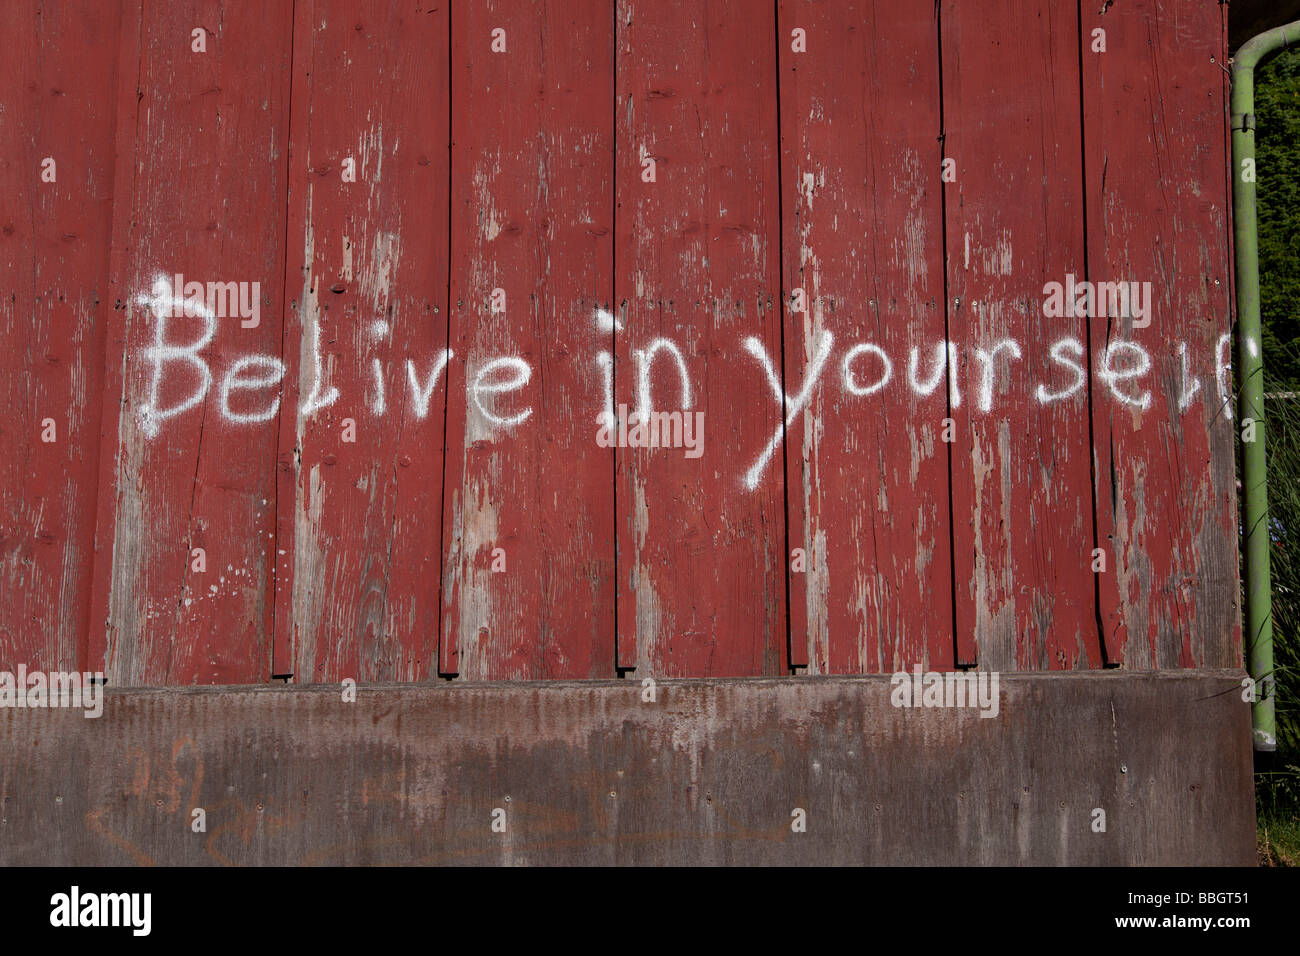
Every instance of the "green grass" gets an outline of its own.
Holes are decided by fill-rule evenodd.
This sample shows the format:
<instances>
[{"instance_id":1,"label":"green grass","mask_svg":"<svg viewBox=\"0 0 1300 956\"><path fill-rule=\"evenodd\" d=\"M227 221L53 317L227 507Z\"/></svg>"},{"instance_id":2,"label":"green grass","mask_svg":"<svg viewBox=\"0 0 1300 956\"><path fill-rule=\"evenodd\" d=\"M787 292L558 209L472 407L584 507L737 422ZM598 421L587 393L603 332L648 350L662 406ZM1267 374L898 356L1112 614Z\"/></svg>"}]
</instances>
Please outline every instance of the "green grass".
<instances>
[{"instance_id":1,"label":"green grass","mask_svg":"<svg viewBox=\"0 0 1300 956\"><path fill-rule=\"evenodd\" d=\"M1270 551L1276 692L1278 757L1289 756L1291 764L1300 764L1300 641L1296 640L1300 632L1300 399L1266 399L1270 536L1273 544Z\"/></svg>"},{"instance_id":2,"label":"green grass","mask_svg":"<svg viewBox=\"0 0 1300 956\"><path fill-rule=\"evenodd\" d=\"M1293 811L1289 814L1274 814L1261 810L1257 819L1257 839L1259 859L1260 864L1266 866L1300 866L1300 814Z\"/></svg>"},{"instance_id":3,"label":"green grass","mask_svg":"<svg viewBox=\"0 0 1300 956\"><path fill-rule=\"evenodd\" d=\"M1300 517L1300 399L1266 399L1270 527L1275 684L1278 749L1267 771L1255 774L1260 860L1270 865L1300 865L1300 649Z\"/></svg>"},{"instance_id":4,"label":"green grass","mask_svg":"<svg viewBox=\"0 0 1300 956\"><path fill-rule=\"evenodd\" d=\"M1300 399L1266 399L1267 444L1270 518L1275 681L1278 751L1256 777L1258 831L1261 863L1300 866L1300 552ZM1258 70L1256 100L1261 299L1261 316L1264 328L1265 387L1268 392L1300 391L1300 147L1300 51L1285 51Z\"/></svg>"}]
</instances>

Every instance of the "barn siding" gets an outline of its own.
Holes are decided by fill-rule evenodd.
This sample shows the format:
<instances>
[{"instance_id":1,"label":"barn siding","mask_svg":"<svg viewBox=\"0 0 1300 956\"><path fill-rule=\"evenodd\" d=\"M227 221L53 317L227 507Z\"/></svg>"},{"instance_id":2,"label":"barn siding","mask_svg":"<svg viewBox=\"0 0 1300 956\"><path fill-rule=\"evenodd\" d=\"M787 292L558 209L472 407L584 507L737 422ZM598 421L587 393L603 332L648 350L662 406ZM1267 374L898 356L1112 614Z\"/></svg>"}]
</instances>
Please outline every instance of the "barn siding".
<instances>
[{"instance_id":1,"label":"barn siding","mask_svg":"<svg viewBox=\"0 0 1300 956\"><path fill-rule=\"evenodd\" d=\"M610 332L602 330L597 311L609 312L614 283L614 19L610 4L584 0L559 5L452 3L452 359L447 380L448 457L443 505L446 606L442 621L440 671L468 679L591 678L611 676L614 649L615 455L593 441L604 379L599 354L611 352ZM532 369L529 390L472 394L474 383L511 381L511 364L520 359ZM504 30L505 54L493 52L489 42L494 29Z\"/></svg>"},{"instance_id":2,"label":"barn siding","mask_svg":"<svg viewBox=\"0 0 1300 956\"><path fill-rule=\"evenodd\" d=\"M1 425L0 664L104 670L118 686L421 679L775 675L878 672L916 664L1016 670L1238 666L1240 659L1231 422L1218 388L1217 343L1230 327L1220 5L1151 0L1095 10L1029 0L968 4L643 3L387 5L279 4L264 10L193 0L160 8L129 2L83 14L47 4L7 8L3 32L36 37L40 47L1 66L0 323L21 344L0 359L10 415ZM202 385L179 355L158 355L165 387L153 397L154 278L179 273L199 281L259 281L260 325L221 317L200 357L214 380L191 407L152 422ZM705 414L705 455L596 445L608 369L615 402L636 406L639 364L661 340L679 349L689 375L688 403L666 346L653 353L650 395ZM1151 326L1044 316L1042 285L1067 275L1153 282ZM843 359L854 344L875 344L893 361L892 381L866 395L847 387ZM1143 346L1153 367L1142 380L1105 380L1098 365L1116 340ZM1086 383L1058 401L1039 402L1037 388L1069 391L1070 372L1051 347L1068 336L1086 349ZM926 396L906 385L911 348L927 380L948 339L957 364ZM244 384L284 362L282 388L220 389L234 362L245 357ZM1003 338L996 389L980 407L980 354ZM530 381L511 387L509 363L473 388L484 365L501 356L528 362ZM166 344L194 343L205 321L173 318ZM874 382L874 352L857 350L849 383ZM45 155L59 161L56 183L40 181ZM191 52L193 28L207 30L207 53ZM57 421L57 442L39 440L45 417ZM1107 53L1090 50L1095 28L1107 30ZM1147 409L1123 403L1147 390Z\"/></svg>"},{"instance_id":3,"label":"barn siding","mask_svg":"<svg viewBox=\"0 0 1300 956\"><path fill-rule=\"evenodd\" d=\"M954 662L948 444L941 438L949 404L944 386L922 397L903 385L911 348L928 357L946 339L941 185L935 172L942 156L937 23L931 6L880 1L862 5L791 2L780 5L783 249L786 316L786 375L796 393L818 348L829 350L821 388L786 432L791 547L805 550L806 571L790 573L791 661L815 673L884 673L915 666L947 670ZM806 30L817 55L797 54L787 40L795 29Z\"/></svg>"},{"instance_id":4,"label":"barn siding","mask_svg":"<svg viewBox=\"0 0 1300 956\"><path fill-rule=\"evenodd\" d=\"M751 676L784 673L786 657L784 477L777 452L761 467L757 456L782 431L782 412L756 358L741 345L748 340L774 368L781 368L781 312L778 300L778 109L772 4L753 4L740 16L725 4L621 0L618 7L618 182L616 295L624 330L616 334L616 400L635 406L644 362L651 410L670 408L703 415L705 443L702 457L646 449L618 448L619 665L646 676ZM681 354L688 377L681 375L662 342ZM654 181L646 182L646 160L653 162Z\"/></svg>"},{"instance_id":5,"label":"barn siding","mask_svg":"<svg viewBox=\"0 0 1300 956\"><path fill-rule=\"evenodd\" d=\"M429 686L376 685L345 705L334 686L107 691L102 719L86 720L74 708L12 712L0 721L0 787L7 821L0 862L9 865L645 865L676 864L820 865L1249 866L1256 861L1249 708L1239 700L1240 671L1008 675L1002 682L1000 714L992 719L962 708L902 709L891 706L888 676L664 681L652 706L631 681L459 682ZM207 830L196 835L190 825L194 808L205 807ZM792 830L793 810L805 811L806 831ZM1105 831L1093 827L1098 808L1107 810ZM46 759L52 741L63 759Z\"/></svg>"},{"instance_id":6,"label":"barn siding","mask_svg":"<svg viewBox=\"0 0 1300 956\"><path fill-rule=\"evenodd\" d=\"M21 661L40 669L77 669L87 658L86 640L92 631L89 592L92 579L106 316L114 314L107 272L113 189L113 81L119 62L115 45L121 11L104 5L86 13L69 5L6 4L0 11L0 34L10 39L10 51L0 62L0 331L8 345L0 356L0 529L0 668L10 670ZM56 182L38 184L42 163L54 156ZM51 419L54 442L41 441Z\"/></svg>"},{"instance_id":7,"label":"barn siding","mask_svg":"<svg viewBox=\"0 0 1300 956\"><path fill-rule=\"evenodd\" d=\"M1084 230L1078 102L1079 39L1076 9L1064 4L1027 5L1016 0L995 0L979 6L950 2L943 4L945 150L956 162L956 181L946 191L950 330L956 349L962 394L950 398L959 436L953 451L954 548L958 635L973 642L974 660L965 647L960 661L998 670L1070 669L1101 664L1095 617L1087 390L1078 389L1056 401L1038 401L1036 383L1060 392L1065 385L1049 351L1059 341L1088 342L1087 319L1043 316L1043 285L1084 273ZM989 371L1006 386L988 388Z\"/></svg>"},{"instance_id":8,"label":"barn siding","mask_svg":"<svg viewBox=\"0 0 1300 956\"><path fill-rule=\"evenodd\" d=\"M1238 666L1241 660L1233 419L1230 329L1230 209L1216 186L1230 159L1223 133L1226 53L1222 20L1216 29L1209 8L1159 0L1148 4L1116 6L1102 15L1085 6L1084 33L1106 28L1110 55L1085 57L1083 94L1090 274L1105 278L1126 273L1151 275L1156 298L1149 326L1134 329L1129 321L1093 324L1094 354L1119 338L1144 345L1152 356L1151 407L1138 415L1093 389L1099 544L1104 546L1114 572L1101 578L1101 615L1109 658L1139 669L1202 666Z\"/></svg>"},{"instance_id":9,"label":"barn siding","mask_svg":"<svg viewBox=\"0 0 1300 956\"><path fill-rule=\"evenodd\" d=\"M436 645L445 393L437 362L447 345L448 91L444 78L430 85L430 61L446 63L448 44L446 11L396 12L392 4L316 1L295 7L292 139L289 144L290 229L285 355L290 374L278 421L281 474L276 501L279 550L275 672L306 681L419 680L431 676ZM410 365L422 395L435 376L426 410L412 400Z\"/></svg>"},{"instance_id":10,"label":"barn siding","mask_svg":"<svg viewBox=\"0 0 1300 956\"><path fill-rule=\"evenodd\" d=\"M266 680L271 646L275 504L275 428L231 428L221 420L219 379L240 355L280 356L289 106L290 21L282 9L223 8L215 2L172 5L126 4L122 15L118 97L108 82L96 87L106 113L117 107L109 295L101 297L99 313L107 338L94 592L88 658L120 684L239 683ZM260 282L260 323L246 329L240 320L168 317L162 339L157 316L171 308L172 294L154 289L158 279L181 274L187 282ZM196 26L213 32L208 54L191 54L190 35ZM190 348L206 339L210 342L195 354ZM203 549L201 572L193 550Z\"/></svg>"}]
</instances>

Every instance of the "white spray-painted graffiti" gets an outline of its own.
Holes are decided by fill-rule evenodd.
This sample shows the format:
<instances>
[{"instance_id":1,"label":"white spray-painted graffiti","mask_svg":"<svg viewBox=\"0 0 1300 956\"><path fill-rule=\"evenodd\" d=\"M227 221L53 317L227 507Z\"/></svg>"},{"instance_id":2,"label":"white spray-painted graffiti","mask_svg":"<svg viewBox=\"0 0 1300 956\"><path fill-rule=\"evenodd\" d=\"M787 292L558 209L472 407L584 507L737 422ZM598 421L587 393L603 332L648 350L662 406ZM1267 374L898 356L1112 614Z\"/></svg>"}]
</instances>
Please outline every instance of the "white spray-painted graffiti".
<instances>
[{"instance_id":1,"label":"white spray-painted graffiti","mask_svg":"<svg viewBox=\"0 0 1300 956\"><path fill-rule=\"evenodd\" d=\"M147 437L157 437L164 423L201 405L213 388L214 372L201 354L217 336L217 315L198 300L178 301L168 280L160 275L150 294L137 295L134 302L148 307L153 319L152 343L140 351L149 372L147 400L139 406L139 423ZM741 479L745 488L756 489L785 433L804 413L819 388L836 343L831 331L821 330L811 340L797 393L789 394L763 342L751 335L739 344L762 369L778 412L786 413ZM232 361L217 384L217 413L234 426L270 422L280 411L279 387L287 370L281 358L270 354L247 354ZM519 356L501 355L484 362L466 376L468 401L492 430L512 429L531 419L533 408L525 404L509 414L497 411L491 397L523 391L532 381L533 368ZM1113 340L1095 356L1094 376L1117 404L1139 412L1151 409L1152 391L1139 380L1153 373L1151 354L1135 341ZM673 339L658 336L642 348L632 348L637 415L649 417L655 410L650 376L657 359L676 372L678 408L685 413L697 402L687 357ZM996 395L1025 355L1021 342L1005 337L986 347L977 344L969 348L975 407L980 414L994 414ZM905 386L919 399L934 395L946 376L948 407L960 408L963 396L958 380L959 350L956 342L938 341L925 361L921 345L909 348ZM895 359L877 342L855 342L846 348L839 363L839 383L845 394L857 400L877 395L894 381ZM1046 354L1057 372L1052 381L1034 383L1031 394L1043 406L1086 396L1086 349L1082 341L1067 336L1050 343ZM328 383L315 318L302 339L313 369L312 383L298 413L307 418L341 400L340 389ZM434 389L454 354L445 348L436 355L423 378L413 358L405 361L410 410L418 420L428 417ZM1186 342L1177 342L1181 376L1173 400L1179 412L1187 412L1202 393L1202 382L1193 372L1194 358ZM1219 411L1231 419L1230 339L1226 333L1218 339L1212 360ZM595 420L602 425L615 425L615 361L609 349L595 354L603 394ZM170 366L187 366L197 375L187 392L162 405ZM373 398L368 404L373 416L387 413L383 364L372 358ZM200 335L185 343L171 341L171 320L181 314L200 321ZM593 317L597 333L617 336L624 327L608 310L597 309ZM253 396L245 396L240 411L231 407L233 395L262 392L262 401L247 407ZM375 322L371 332L380 339L390 333L387 323Z\"/></svg>"}]
</instances>

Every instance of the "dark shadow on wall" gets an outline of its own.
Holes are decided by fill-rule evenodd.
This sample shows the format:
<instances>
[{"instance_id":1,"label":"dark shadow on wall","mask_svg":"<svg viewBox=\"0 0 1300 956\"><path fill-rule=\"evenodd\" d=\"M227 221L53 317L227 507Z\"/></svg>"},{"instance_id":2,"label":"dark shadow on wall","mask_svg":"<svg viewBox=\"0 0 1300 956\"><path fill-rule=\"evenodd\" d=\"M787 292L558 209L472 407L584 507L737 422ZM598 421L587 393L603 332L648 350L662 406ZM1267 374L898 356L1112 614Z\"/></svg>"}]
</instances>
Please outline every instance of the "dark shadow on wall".
<instances>
[{"instance_id":1,"label":"dark shadow on wall","mask_svg":"<svg viewBox=\"0 0 1300 956\"><path fill-rule=\"evenodd\" d=\"M1252 37L1265 30L1300 19L1300 0L1232 0L1229 6L1229 46L1234 51Z\"/></svg>"}]
</instances>

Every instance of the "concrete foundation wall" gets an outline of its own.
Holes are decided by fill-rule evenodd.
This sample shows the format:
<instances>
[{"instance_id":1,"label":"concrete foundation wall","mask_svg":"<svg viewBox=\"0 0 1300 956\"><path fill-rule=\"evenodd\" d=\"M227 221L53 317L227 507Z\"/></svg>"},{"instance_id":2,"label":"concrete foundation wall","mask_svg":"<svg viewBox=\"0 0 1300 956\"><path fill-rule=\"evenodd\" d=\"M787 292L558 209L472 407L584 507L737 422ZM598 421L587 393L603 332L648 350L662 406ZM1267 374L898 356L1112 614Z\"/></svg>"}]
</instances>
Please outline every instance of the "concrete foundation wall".
<instances>
[{"instance_id":1,"label":"concrete foundation wall","mask_svg":"<svg viewBox=\"0 0 1300 956\"><path fill-rule=\"evenodd\" d=\"M109 691L99 720L78 710L0 709L0 863L5 864L558 864L1253 864L1254 840L1249 713L1235 671L1003 675L996 718L968 709L894 708L889 677L660 681L650 703L638 681L362 686L349 704L336 686ZM1106 832L1093 832L1094 807L1105 811ZM194 808L205 811L206 831L193 832ZM807 832L793 832L796 808L804 811Z\"/></svg>"}]
</instances>

